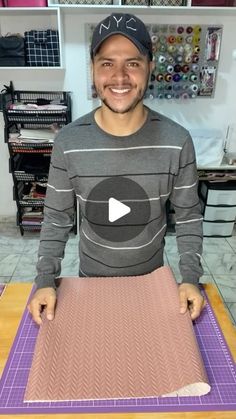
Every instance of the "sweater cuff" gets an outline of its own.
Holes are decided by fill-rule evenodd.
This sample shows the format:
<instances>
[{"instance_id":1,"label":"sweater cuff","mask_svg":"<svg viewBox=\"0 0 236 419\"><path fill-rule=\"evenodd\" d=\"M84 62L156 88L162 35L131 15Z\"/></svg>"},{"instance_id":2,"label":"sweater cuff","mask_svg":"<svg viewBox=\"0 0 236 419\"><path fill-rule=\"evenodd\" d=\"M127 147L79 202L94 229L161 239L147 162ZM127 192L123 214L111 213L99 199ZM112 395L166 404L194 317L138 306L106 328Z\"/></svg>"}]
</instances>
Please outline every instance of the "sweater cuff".
<instances>
[{"instance_id":1,"label":"sweater cuff","mask_svg":"<svg viewBox=\"0 0 236 419\"><path fill-rule=\"evenodd\" d=\"M53 276L48 275L50 276L38 276L35 278L36 288L39 289L44 288L51 287L55 289L56 289L55 278L54 274Z\"/></svg>"}]
</instances>

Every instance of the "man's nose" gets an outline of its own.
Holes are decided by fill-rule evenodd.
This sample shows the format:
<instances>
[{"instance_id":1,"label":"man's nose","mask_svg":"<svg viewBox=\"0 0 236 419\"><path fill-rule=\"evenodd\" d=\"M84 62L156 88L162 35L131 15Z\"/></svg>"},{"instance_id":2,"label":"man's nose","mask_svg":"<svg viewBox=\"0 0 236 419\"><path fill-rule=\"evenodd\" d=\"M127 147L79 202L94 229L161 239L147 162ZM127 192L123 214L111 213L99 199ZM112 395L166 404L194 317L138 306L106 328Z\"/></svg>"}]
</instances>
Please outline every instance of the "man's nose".
<instances>
[{"instance_id":1,"label":"man's nose","mask_svg":"<svg viewBox=\"0 0 236 419\"><path fill-rule=\"evenodd\" d=\"M122 64L120 65L115 66L114 71L113 78L114 78L119 81L119 80L123 80L127 78L128 78L128 74L127 69L125 65Z\"/></svg>"}]
</instances>

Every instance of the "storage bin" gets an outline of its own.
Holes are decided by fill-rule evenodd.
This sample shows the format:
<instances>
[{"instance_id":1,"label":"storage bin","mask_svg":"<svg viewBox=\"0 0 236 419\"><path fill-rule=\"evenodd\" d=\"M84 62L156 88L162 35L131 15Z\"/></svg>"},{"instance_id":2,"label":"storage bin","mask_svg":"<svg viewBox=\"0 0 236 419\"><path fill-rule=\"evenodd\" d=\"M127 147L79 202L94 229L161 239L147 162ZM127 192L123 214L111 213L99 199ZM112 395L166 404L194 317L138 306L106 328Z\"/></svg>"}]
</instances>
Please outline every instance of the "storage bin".
<instances>
[{"instance_id":1,"label":"storage bin","mask_svg":"<svg viewBox=\"0 0 236 419\"><path fill-rule=\"evenodd\" d=\"M204 212L204 220L209 221L229 221L233 222L235 221L236 213L236 206L213 206L205 205Z\"/></svg>"},{"instance_id":2,"label":"storage bin","mask_svg":"<svg viewBox=\"0 0 236 419\"><path fill-rule=\"evenodd\" d=\"M47 0L5 0L7 8L8 7L47 7Z\"/></svg>"},{"instance_id":3,"label":"storage bin","mask_svg":"<svg viewBox=\"0 0 236 419\"><path fill-rule=\"evenodd\" d=\"M50 66L52 67L60 65L59 40L58 31L49 29L44 31L33 30L25 32L25 41L26 61L26 65L31 66L39 66L37 67L46 66L44 67Z\"/></svg>"},{"instance_id":4,"label":"storage bin","mask_svg":"<svg viewBox=\"0 0 236 419\"><path fill-rule=\"evenodd\" d=\"M236 4L235 0L192 0L191 6L197 6L204 7L202 6L211 7L232 7L236 5Z\"/></svg>"},{"instance_id":5,"label":"storage bin","mask_svg":"<svg viewBox=\"0 0 236 419\"><path fill-rule=\"evenodd\" d=\"M202 182L200 190L200 192L204 200L207 205L215 205L232 206L236 206L236 182L232 181L227 181L229 182L221 182L223 183L218 182L214 183L206 182Z\"/></svg>"},{"instance_id":6,"label":"storage bin","mask_svg":"<svg viewBox=\"0 0 236 419\"><path fill-rule=\"evenodd\" d=\"M233 229L234 227L234 223L233 221L229 222L225 221L226 222L216 221L205 221L204 219L203 224L203 235L206 237L228 237L232 236Z\"/></svg>"}]
</instances>

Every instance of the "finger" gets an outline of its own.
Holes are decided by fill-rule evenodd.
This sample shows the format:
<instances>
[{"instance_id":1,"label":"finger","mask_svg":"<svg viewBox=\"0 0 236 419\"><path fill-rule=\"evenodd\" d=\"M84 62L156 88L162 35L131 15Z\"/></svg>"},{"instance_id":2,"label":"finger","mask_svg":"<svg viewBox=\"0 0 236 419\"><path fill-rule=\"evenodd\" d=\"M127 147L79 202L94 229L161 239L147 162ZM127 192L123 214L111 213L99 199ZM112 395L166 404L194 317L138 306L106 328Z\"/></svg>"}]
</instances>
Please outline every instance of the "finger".
<instances>
[{"instance_id":1,"label":"finger","mask_svg":"<svg viewBox=\"0 0 236 419\"><path fill-rule=\"evenodd\" d=\"M43 324L42 323L41 314L41 304L36 301L32 301L29 306L29 310L32 316L34 321L39 325Z\"/></svg>"},{"instance_id":2,"label":"finger","mask_svg":"<svg viewBox=\"0 0 236 419\"><path fill-rule=\"evenodd\" d=\"M188 306L188 302L187 297L185 291L181 291L180 289L179 293L180 305L180 313L182 314L186 313Z\"/></svg>"},{"instance_id":3,"label":"finger","mask_svg":"<svg viewBox=\"0 0 236 419\"><path fill-rule=\"evenodd\" d=\"M56 297L54 296L50 296L49 298L48 296L46 307L47 305L46 310L46 315L48 320L53 320L54 318L55 309Z\"/></svg>"},{"instance_id":4,"label":"finger","mask_svg":"<svg viewBox=\"0 0 236 419\"><path fill-rule=\"evenodd\" d=\"M204 299L202 298L196 298L191 301L190 302L190 315L192 320L195 320L200 314L204 306Z\"/></svg>"}]
</instances>

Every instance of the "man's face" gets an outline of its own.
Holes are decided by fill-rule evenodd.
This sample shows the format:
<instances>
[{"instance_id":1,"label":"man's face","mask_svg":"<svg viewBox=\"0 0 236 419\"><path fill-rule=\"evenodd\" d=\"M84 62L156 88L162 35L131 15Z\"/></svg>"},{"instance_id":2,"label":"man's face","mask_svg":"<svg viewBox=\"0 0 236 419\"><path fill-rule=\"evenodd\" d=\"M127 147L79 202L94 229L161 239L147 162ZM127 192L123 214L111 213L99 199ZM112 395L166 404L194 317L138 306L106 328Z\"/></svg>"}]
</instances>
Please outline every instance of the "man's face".
<instances>
[{"instance_id":1,"label":"man's face","mask_svg":"<svg viewBox=\"0 0 236 419\"><path fill-rule=\"evenodd\" d=\"M93 80L96 91L102 102L113 112L123 114L132 110L142 101L147 85L151 68L151 64L146 56L142 55L134 44L128 39L121 35L113 35L103 42L97 54L95 55L92 66Z\"/></svg>"}]
</instances>

